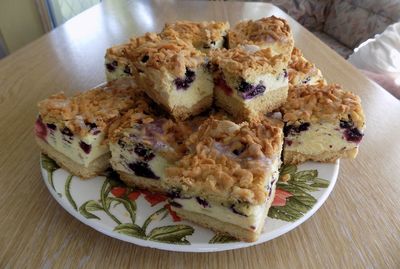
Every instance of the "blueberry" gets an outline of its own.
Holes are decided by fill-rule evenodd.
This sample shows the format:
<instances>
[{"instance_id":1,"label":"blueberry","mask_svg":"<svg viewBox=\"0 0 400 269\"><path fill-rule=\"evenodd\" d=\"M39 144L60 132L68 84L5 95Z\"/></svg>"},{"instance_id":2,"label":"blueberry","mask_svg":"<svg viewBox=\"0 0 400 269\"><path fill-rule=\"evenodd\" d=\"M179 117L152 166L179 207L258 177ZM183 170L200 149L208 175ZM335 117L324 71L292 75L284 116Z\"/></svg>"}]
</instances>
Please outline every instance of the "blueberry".
<instances>
[{"instance_id":1,"label":"blueberry","mask_svg":"<svg viewBox=\"0 0 400 269\"><path fill-rule=\"evenodd\" d=\"M130 67L127 65L126 65L123 72L126 74L131 75L132 75Z\"/></svg>"},{"instance_id":2,"label":"blueberry","mask_svg":"<svg viewBox=\"0 0 400 269\"><path fill-rule=\"evenodd\" d=\"M243 152L246 148L245 144L244 146L243 144L242 147L238 149L233 150L232 153L238 156L242 153L243 153Z\"/></svg>"},{"instance_id":3,"label":"blueberry","mask_svg":"<svg viewBox=\"0 0 400 269\"><path fill-rule=\"evenodd\" d=\"M73 134L69 128L68 127L64 127L61 131L62 134L67 136L72 137L73 135Z\"/></svg>"},{"instance_id":4,"label":"blueberry","mask_svg":"<svg viewBox=\"0 0 400 269\"><path fill-rule=\"evenodd\" d=\"M266 88L261 82L257 85L253 86L255 85L250 84L243 80L239 85L238 90L243 98L244 99L250 99L262 94L263 93L265 92Z\"/></svg>"},{"instance_id":5,"label":"blueberry","mask_svg":"<svg viewBox=\"0 0 400 269\"><path fill-rule=\"evenodd\" d=\"M289 125L285 125L283 130L285 138L286 137L290 134L299 133L301 133L300 132L308 130L310 123L306 122L305 123L301 123L299 126Z\"/></svg>"},{"instance_id":6,"label":"blueberry","mask_svg":"<svg viewBox=\"0 0 400 269\"><path fill-rule=\"evenodd\" d=\"M115 71L116 67L118 66L118 62L116 61L112 61L114 62L108 63L107 62L106 67L109 72L111 72Z\"/></svg>"},{"instance_id":7,"label":"blueberry","mask_svg":"<svg viewBox=\"0 0 400 269\"><path fill-rule=\"evenodd\" d=\"M139 143L135 145L134 151L138 156L143 158L144 161L149 161L155 157L155 156L151 149L147 148L147 147L140 143Z\"/></svg>"},{"instance_id":8,"label":"blueberry","mask_svg":"<svg viewBox=\"0 0 400 269\"><path fill-rule=\"evenodd\" d=\"M80 140L79 145L83 151L87 154L89 154L91 150L91 145L86 143L82 141L81 142Z\"/></svg>"},{"instance_id":9,"label":"blueberry","mask_svg":"<svg viewBox=\"0 0 400 269\"><path fill-rule=\"evenodd\" d=\"M177 198L181 198L180 190L172 189L169 191L168 191L167 195L168 197L173 199Z\"/></svg>"},{"instance_id":10,"label":"blueberry","mask_svg":"<svg viewBox=\"0 0 400 269\"><path fill-rule=\"evenodd\" d=\"M311 77L308 77L302 81L303 84L307 84L311 79Z\"/></svg>"},{"instance_id":11,"label":"blueberry","mask_svg":"<svg viewBox=\"0 0 400 269\"><path fill-rule=\"evenodd\" d=\"M211 207L208 202L204 199L203 199L200 197L196 197L197 202L202 206L203 206L203 208Z\"/></svg>"},{"instance_id":12,"label":"blueberry","mask_svg":"<svg viewBox=\"0 0 400 269\"><path fill-rule=\"evenodd\" d=\"M148 55L144 55L141 60L142 63L146 63L149 59L149 56Z\"/></svg>"},{"instance_id":13,"label":"blueberry","mask_svg":"<svg viewBox=\"0 0 400 269\"><path fill-rule=\"evenodd\" d=\"M139 176L154 179L160 179L160 177L154 174L154 173L149 166L148 163L139 161L137 162L129 163L128 165L131 170L133 171L136 176Z\"/></svg>"},{"instance_id":14,"label":"blueberry","mask_svg":"<svg viewBox=\"0 0 400 269\"><path fill-rule=\"evenodd\" d=\"M248 217L247 215L237 210L236 209L234 204L232 205L231 205L230 209L236 214L243 216Z\"/></svg>"},{"instance_id":15,"label":"blueberry","mask_svg":"<svg viewBox=\"0 0 400 269\"><path fill-rule=\"evenodd\" d=\"M287 78L288 77L288 73L286 69L284 69L284 78Z\"/></svg>"},{"instance_id":16,"label":"blueberry","mask_svg":"<svg viewBox=\"0 0 400 269\"><path fill-rule=\"evenodd\" d=\"M229 44L227 36L223 36L223 48L228 49L229 45Z\"/></svg>"},{"instance_id":17,"label":"blueberry","mask_svg":"<svg viewBox=\"0 0 400 269\"><path fill-rule=\"evenodd\" d=\"M97 127L96 123L85 123L86 126L91 130L97 128Z\"/></svg>"},{"instance_id":18,"label":"blueberry","mask_svg":"<svg viewBox=\"0 0 400 269\"><path fill-rule=\"evenodd\" d=\"M346 129L351 128L354 126L354 122L353 124L352 120L347 121L345 120L340 120L340 128Z\"/></svg>"},{"instance_id":19,"label":"blueberry","mask_svg":"<svg viewBox=\"0 0 400 269\"><path fill-rule=\"evenodd\" d=\"M345 130L344 135L346 140L350 142L353 142L358 143L362 140L363 134L356 128L349 128Z\"/></svg>"},{"instance_id":20,"label":"blueberry","mask_svg":"<svg viewBox=\"0 0 400 269\"><path fill-rule=\"evenodd\" d=\"M194 71L193 71L188 68L186 68L185 77L183 78L176 78L174 81L175 84L177 89L179 90L181 89L186 90L195 79L196 76Z\"/></svg>"},{"instance_id":21,"label":"blueberry","mask_svg":"<svg viewBox=\"0 0 400 269\"><path fill-rule=\"evenodd\" d=\"M54 124L49 123L47 124L46 124L48 128L52 130L56 130L57 128L58 127Z\"/></svg>"},{"instance_id":22,"label":"blueberry","mask_svg":"<svg viewBox=\"0 0 400 269\"><path fill-rule=\"evenodd\" d=\"M117 142L119 146L123 149L127 146L126 145L125 141L124 141L120 139L121 140L117 140L119 141Z\"/></svg>"}]
</instances>

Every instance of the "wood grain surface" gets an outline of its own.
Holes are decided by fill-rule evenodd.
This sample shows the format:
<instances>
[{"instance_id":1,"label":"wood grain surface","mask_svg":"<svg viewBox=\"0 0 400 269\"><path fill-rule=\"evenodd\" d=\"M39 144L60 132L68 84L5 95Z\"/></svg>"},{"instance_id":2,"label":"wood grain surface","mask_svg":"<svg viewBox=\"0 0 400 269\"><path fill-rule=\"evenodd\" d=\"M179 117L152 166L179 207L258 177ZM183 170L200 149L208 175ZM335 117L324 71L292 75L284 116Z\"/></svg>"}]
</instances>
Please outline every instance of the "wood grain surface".
<instances>
[{"instance_id":1,"label":"wood grain surface","mask_svg":"<svg viewBox=\"0 0 400 269\"><path fill-rule=\"evenodd\" d=\"M81 14L33 43L0 61L0 268L231 268L400 268L400 120L400 102L374 83L368 80L349 64L296 22L274 6L263 3L172 1L116 1L107 1ZM316 63L329 82L338 82L361 96L367 120L367 131L357 159L353 161L342 161L337 185L328 200L312 218L294 230L269 242L249 248L215 253L192 254L163 251L140 247L108 237L79 222L62 209L50 195L42 181L39 168L39 151L33 139L33 125L37 111L36 102L59 90L70 94L90 88L105 80L103 62L105 48L123 42L133 35L140 35L147 31L159 31L165 22L181 19L200 20L228 20L232 25L242 19L276 15L288 19L293 29L296 45L302 49L307 58Z\"/></svg>"}]
</instances>

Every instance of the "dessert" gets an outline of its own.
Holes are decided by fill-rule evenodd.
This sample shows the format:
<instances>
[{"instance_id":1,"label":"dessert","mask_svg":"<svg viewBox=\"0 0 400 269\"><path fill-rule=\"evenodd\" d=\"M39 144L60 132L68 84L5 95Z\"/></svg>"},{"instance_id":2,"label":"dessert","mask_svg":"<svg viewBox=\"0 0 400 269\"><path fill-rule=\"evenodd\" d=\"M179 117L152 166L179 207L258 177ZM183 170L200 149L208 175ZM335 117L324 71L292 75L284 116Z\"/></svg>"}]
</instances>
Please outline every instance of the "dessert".
<instances>
[{"instance_id":1,"label":"dessert","mask_svg":"<svg viewBox=\"0 0 400 269\"><path fill-rule=\"evenodd\" d=\"M293 86L301 85L306 84L313 85L323 83L321 84L326 84L321 72L315 65L307 60L303 55L300 49L296 48L293 48L289 65L288 69L289 79L289 84Z\"/></svg>"},{"instance_id":2,"label":"dessert","mask_svg":"<svg viewBox=\"0 0 400 269\"><path fill-rule=\"evenodd\" d=\"M132 109L113 124L110 128L110 138L109 143L112 157L110 161L113 169L119 173L121 178L127 185L140 187L151 191L168 192L163 183L164 175L164 171L167 166L171 165L178 159L182 157L186 150L183 142L187 136L191 133L191 127L188 123L179 122L177 123L165 117L165 115L156 115L143 112L137 109Z\"/></svg>"},{"instance_id":3,"label":"dessert","mask_svg":"<svg viewBox=\"0 0 400 269\"><path fill-rule=\"evenodd\" d=\"M160 38L157 34L153 33L147 33L146 35L136 38L131 39L128 43L123 44L114 46L106 50L105 61L105 67L106 77L107 81L110 81L123 78L132 78L137 72L134 67L129 58L129 54L131 50L133 50L142 44L148 41L155 40L160 40Z\"/></svg>"},{"instance_id":4,"label":"dessert","mask_svg":"<svg viewBox=\"0 0 400 269\"><path fill-rule=\"evenodd\" d=\"M261 48L270 48L273 55L281 54L285 56L287 61L289 61L294 43L290 27L287 22L283 19L272 16L259 19L260 20L250 20L242 21L235 25L228 33L228 37L229 49L234 48L240 45L252 45Z\"/></svg>"},{"instance_id":5,"label":"dessert","mask_svg":"<svg viewBox=\"0 0 400 269\"><path fill-rule=\"evenodd\" d=\"M211 75L205 67L206 58L204 54L197 50L190 44L178 38L170 39L160 39L159 37L150 39L132 49L132 46L127 54L127 56L137 71L135 77L138 83L152 100L164 107L175 119L183 120L187 118L198 114L211 107L213 96L213 84Z\"/></svg>"},{"instance_id":6,"label":"dessert","mask_svg":"<svg viewBox=\"0 0 400 269\"><path fill-rule=\"evenodd\" d=\"M257 240L264 226L264 221L273 198L275 185L278 175L283 136L281 122L265 119L259 122L253 123L246 122L239 124L227 120L210 119L206 120L200 127L198 131L192 134L186 142L189 152L174 165L166 168L165 173L165 184L170 188L171 207L181 217L221 233L227 233L242 240L250 242Z\"/></svg>"},{"instance_id":7,"label":"dessert","mask_svg":"<svg viewBox=\"0 0 400 269\"><path fill-rule=\"evenodd\" d=\"M167 23L164 28L162 32L160 33L161 37L177 37L181 39L190 42L197 50L207 51L211 49L222 48L225 42L227 33L229 29L229 22L202 22L182 21L178 21L174 23Z\"/></svg>"},{"instance_id":8,"label":"dessert","mask_svg":"<svg viewBox=\"0 0 400 269\"><path fill-rule=\"evenodd\" d=\"M286 101L288 88L288 75L286 70L287 66L282 55L273 56L270 49L260 49L248 46L240 46L229 50L223 49L210 52L211 58L209 66L213 73L215 88L214 92L216 105L224 109L238 119L247 120L254 120L264 113L269 112L277 108Z\"/></svg>"},{"instance_id":9,"label":"dessert","mask_svg":"<svg viewBox=\"0 0 400 269\"><path fill-rule=\"evenodd\" d=\"M307 85L292 87L290 88L287 102L282 106L283 118L285 125L284 129L285 139L285 144L283 157L284 163L300 163L309 160L323 162L333 162L339 158L355 158L357 154L359 144L362 139L365 126L365 121L360 98L352 93L344 90L339 86L334 84L328 85Z\"/></svg>"},{"instance_id":10,"label":"dessert","mask_svg":"<svg viewBox=\"0 0 400 269\"><path fill-rule=\"evenodd\" d=\"M42 152L52 158L60 165L75 175L85 178L89 178L101 174L105 169L109 167L109 161L110 155L108 147L104 141L107 135L107 130L111 123L131 107L138 105L132 97L139 94L138 90L130 84L120 80L119 82L106 84L97 88L78 94L73 97L68 97L61 93L53 95L38 103L39 111L39 115L36 121L35 126L36 140Z\"/></svg>"}]
</instances>

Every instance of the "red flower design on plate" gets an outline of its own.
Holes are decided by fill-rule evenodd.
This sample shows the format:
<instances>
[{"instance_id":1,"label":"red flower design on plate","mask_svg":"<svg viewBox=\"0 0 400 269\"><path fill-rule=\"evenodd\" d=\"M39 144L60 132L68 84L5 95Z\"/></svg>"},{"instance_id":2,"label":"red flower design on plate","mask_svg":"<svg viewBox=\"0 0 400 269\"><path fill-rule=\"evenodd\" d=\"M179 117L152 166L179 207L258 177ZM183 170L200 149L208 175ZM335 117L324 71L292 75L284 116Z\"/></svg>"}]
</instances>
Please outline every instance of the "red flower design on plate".
<instances>
[{"instance_id":1,"label":"red flower design on plate","mask_svg":"<svg viewBox=\"0 0 400 269\"><path fill-rule=\"evenodd\" d=\"M274 200L273 201L272 206L285 206L286 204L287 198L293 196L293 194L289 192L285 191L281 189L276 189L275 194Z\"/></svg>"}]
</instances>

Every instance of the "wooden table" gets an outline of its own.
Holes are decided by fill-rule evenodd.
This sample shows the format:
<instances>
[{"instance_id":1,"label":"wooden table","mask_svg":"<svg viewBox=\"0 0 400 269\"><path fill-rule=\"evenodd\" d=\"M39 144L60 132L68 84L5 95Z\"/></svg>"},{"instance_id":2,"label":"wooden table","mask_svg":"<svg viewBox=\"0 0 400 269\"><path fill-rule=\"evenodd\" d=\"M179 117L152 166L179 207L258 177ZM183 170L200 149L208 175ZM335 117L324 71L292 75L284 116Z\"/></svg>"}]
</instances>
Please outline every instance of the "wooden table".
<instances>
[{"instance_id":1,"label":"wooden table","mask_svg":"<svg viewBox=\"0 0 400 269\"><path fill-rule=\"evenodd\" d=\"M134 267L162 268L166 267L185 268L400 268L400 185L400 102L374 83L369 81L344 60L296 22L274 6L261 3L146 1L116 1L107 1L81 14L57 29L10 56L0 61L0 268L104 267L109 268ZM293 231L266 243L245 249L213 253L194 254L169 252L140 247L108 237L79 222L62 209L50 195L42 181L39 169L39 151L33 139L33 125L37 112L36 103L51 94L62 90L69 94L95 86L105 80L103 58L106 47L126 41L131 35L140 35L147 31L159 31L165 22L181 19L204 20L227 20L232 24L243 18L257 18L276 15L286 18L291 24L297 45L311 61L315 62L329 81L340 83L361 96L367 119L367 132L358 157L355 161L342 161L338 183L328 200L312 218Z\"/></svg>"}]
</instances>

